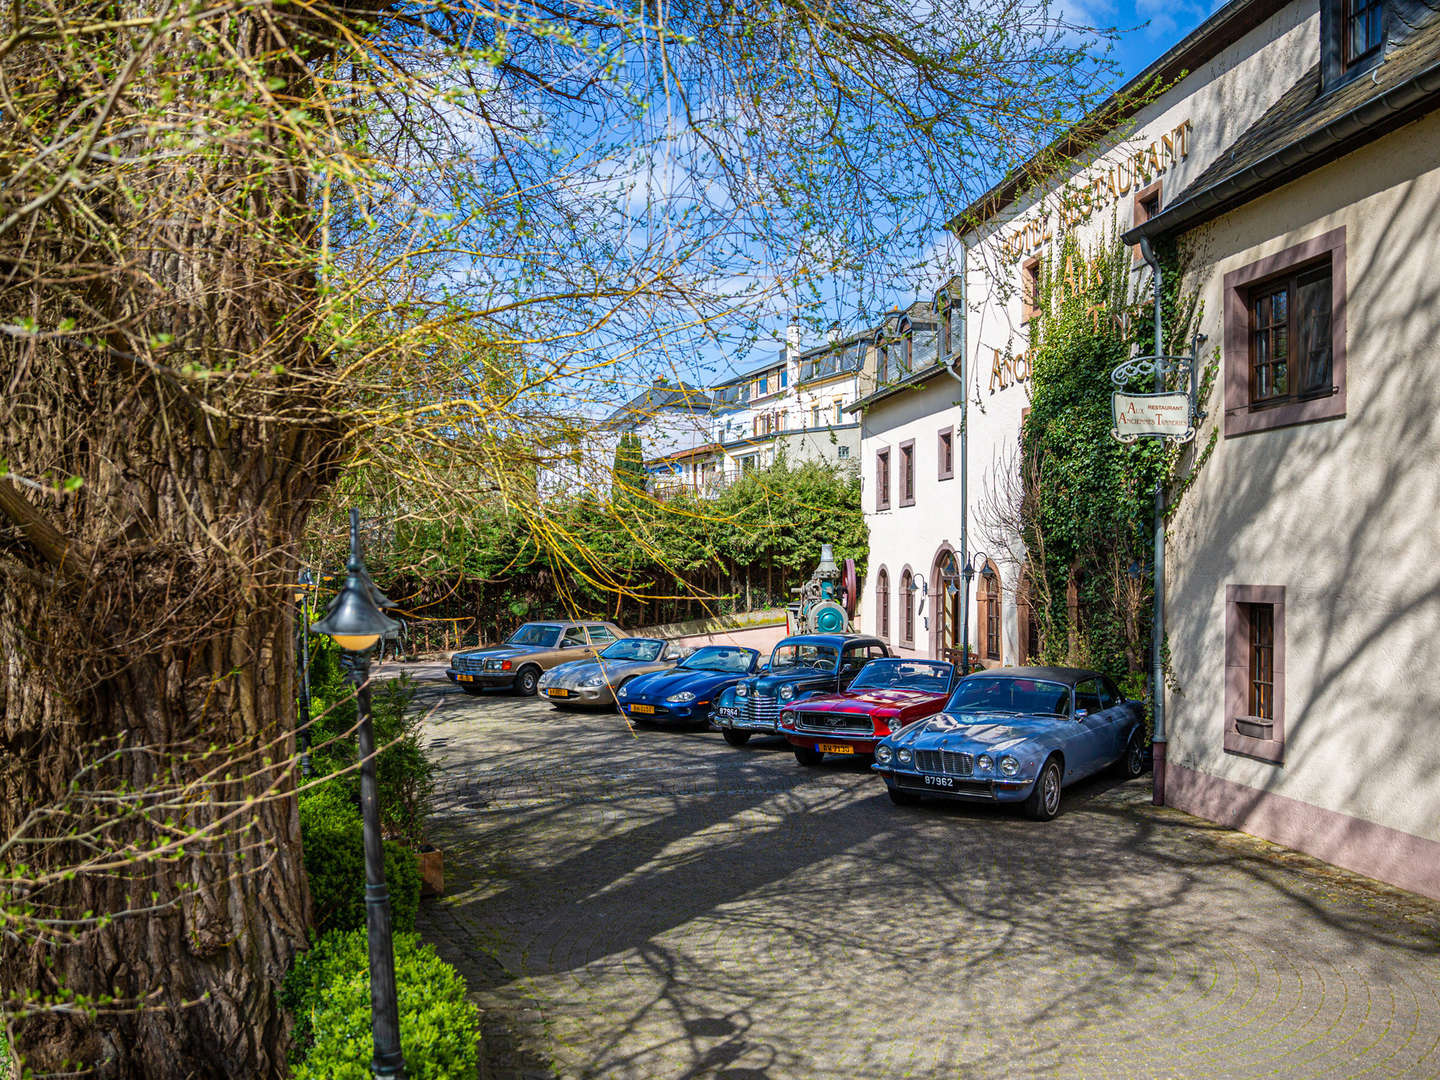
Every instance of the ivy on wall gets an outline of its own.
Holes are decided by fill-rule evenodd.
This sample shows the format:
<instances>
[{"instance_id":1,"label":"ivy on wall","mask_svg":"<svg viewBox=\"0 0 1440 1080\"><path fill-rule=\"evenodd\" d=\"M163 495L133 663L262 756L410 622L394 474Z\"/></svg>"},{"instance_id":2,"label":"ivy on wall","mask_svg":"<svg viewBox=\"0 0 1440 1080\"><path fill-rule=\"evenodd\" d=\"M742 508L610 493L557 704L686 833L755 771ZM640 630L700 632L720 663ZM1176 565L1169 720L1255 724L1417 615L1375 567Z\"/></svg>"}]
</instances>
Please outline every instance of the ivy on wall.
<instances>
[{"instance_id":1,"label":"ivy on wall","mask_svg":"<svg viewBox=\"0 0 1440 1080\"><path fill-rule=\"evenodd\" d=\"M1028 582L1044 660L1094 668L1114 675L1129 696L1142 696L1148 664L1151 626L1154 488L1159 481L1166 485L1168 515L1214 446L1214 432L1202 450L1151 438L1124 445L1111 435L1111 371L1133 355L1153 353L1153 280L1147 269L1137 273L1132 250L1119 242L1117 229L1089 251L1067 240L1041 268L1039 311L1032 322L1031 408L1022 432L1021 481L1013 520L1026 553ZM1162 319L1166 354L1189 355L1199 312L1198 297L1184 291L1175 252L1159 252L1163 272ZM1204 363L1200 401L1205 401L1218 364L1214 357ZM1152 391L1150 381L1131 390Z\"/></svg>"}]
</instances>

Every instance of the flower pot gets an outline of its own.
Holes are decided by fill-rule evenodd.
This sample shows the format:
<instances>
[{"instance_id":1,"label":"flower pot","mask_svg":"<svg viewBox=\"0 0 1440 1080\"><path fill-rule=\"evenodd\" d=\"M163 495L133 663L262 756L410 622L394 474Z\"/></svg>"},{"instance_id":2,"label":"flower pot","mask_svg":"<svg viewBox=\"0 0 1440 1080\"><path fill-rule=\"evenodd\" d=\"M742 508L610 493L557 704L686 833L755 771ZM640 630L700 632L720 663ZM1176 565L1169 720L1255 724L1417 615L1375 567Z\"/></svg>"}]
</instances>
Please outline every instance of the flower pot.
<instances>
[{"instance_id":1,"label":"flower pot","mask_svg":"<svg viewBox=\"0 0 1440 1080\"><path fill-rule=\"evenodd\" d=\"M422 844L417 852L418 866L421 879L421 896L437 896L442 894L444 888L443 851L429 844Z\"/></svg>"}]
</instances>

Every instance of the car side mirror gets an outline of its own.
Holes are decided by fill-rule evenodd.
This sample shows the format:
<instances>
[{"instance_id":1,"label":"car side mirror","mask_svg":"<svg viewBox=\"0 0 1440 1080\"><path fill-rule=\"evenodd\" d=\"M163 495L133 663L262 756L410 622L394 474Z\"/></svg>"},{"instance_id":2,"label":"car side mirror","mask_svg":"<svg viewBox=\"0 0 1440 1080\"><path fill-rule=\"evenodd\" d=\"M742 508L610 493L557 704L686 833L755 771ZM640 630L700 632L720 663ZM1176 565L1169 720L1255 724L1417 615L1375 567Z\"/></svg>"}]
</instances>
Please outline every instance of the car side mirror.
<instances>
[{"instance_id":1,"label":"car side mirror","mask_svg":"<svg viewBox=\"0 0 1440 1080\"><path fill-rule=\"evenodd\" d=\"M1086 717L1088 714L1088 710L1076 708L1075 713L1075 717L1077 720Z\"/></svg>"}]
</instances>

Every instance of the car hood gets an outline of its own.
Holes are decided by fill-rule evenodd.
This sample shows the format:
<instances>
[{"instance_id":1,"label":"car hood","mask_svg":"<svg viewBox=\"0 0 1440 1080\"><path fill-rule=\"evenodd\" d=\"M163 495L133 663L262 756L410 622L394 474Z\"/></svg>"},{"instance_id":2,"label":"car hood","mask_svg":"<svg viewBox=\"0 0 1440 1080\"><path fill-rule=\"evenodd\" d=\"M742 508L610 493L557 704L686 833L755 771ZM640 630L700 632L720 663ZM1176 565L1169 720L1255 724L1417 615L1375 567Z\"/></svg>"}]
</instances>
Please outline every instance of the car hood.
<instances>
[{"instance_id":1,"label":"car hood","mask_svg":"<svg viewBox=\"0 0 1440 1080\"><path fill-rule=\"evenodd\" d=\"M765 673L751 677L747 680L752 691L770 697L777 696L780 688L789 684L798 688L810 685L824 686L834 684L836 679L835 673L811 669L788 670L778 673Z\"/></svg>"},{"instance_id":2,"label":"car hood","mask_svg":"<svg viewBox=\"0 0 1440 1080\"><path fill-rule=\"evenodd\" d=\"M950 714L943 712L907 727L894 741L898 744L913 748L942 747L946 749L968 749L1000 752L1017 749L1032 740L1054 737L1070 723L1066 719L1055 717L1020 717L1004 714L992 716L967 714L963 721Z\"/></svg>"},{"instance_id":3,"label":"car hood","mask_svg":"<svg viewBox=\"0 0 1440 1080\"><path fill-rule=\"evenodd\" d=\"M718 690L741 681L745 677L740 674L689 669L673 668L641 676L629 685L629 699L635 700L659 699L688 690L698 696Z\"/></svg>"},{"instance_id":4,"label":"car hood","mask_svg":"<svg viewBox=\"0 0 1440 1080\"><path fill-rule=\"evenodd\" d=\"M563 685L574 686L603 672L605 682L613 685L621 680L639 672L646 672L669 666L673 661L656 661L576 660L554 667L544 678L547 685Z\"/></svg>"},{"instance_id":5,"label":"car hood","mask_svg":"<svg viewBox=\"0 0 1440 1080\"><path fill-rule=\"evenodd\" d=\"M467 657L485 659L506 659L543 652L551 651L549 647L545 646L492 645L477 649L462 650L455 653L455 657Z\"/></svg>"},{"instance_id":6,"label":"car hood","mask_svg":"<svg viewBox=\"0 0 1440 1080\"><path fill-rule=\"evenodd\" d=\"M900 689L878 689L819 695L807 698L789 707L847 713L870 714L880 712L897 712L918 705L929 704L946 696L942 693Z\"/></svg>"}]
</instances>

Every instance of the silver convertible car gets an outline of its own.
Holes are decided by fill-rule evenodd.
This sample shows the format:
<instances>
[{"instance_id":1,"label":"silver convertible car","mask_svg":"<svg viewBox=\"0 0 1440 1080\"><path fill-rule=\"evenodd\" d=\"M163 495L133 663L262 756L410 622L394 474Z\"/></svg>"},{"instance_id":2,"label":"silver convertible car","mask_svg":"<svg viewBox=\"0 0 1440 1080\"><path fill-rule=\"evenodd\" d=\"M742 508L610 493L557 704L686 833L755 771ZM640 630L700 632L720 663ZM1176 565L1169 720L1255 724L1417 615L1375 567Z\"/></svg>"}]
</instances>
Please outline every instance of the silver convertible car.
<instances>
[{"instance_id":1,"label":"silver convertible car","mask_svg":"<svg viewBox=\"0 0 1440 1080\"><path fill-rule=\"evenodd\" d=\"M638 675L670 668L689 651L656 638L625 638L610 645L593 660L578 660L562 664L545 673L538 683L539 693L558 707L566 705L614 705L615 692L623 683Z\"/></svg>"},{"instance_id":2,"label":"silver convertible car","mask_svg":"<svg viewBox=\"0 0 1440 1080\"><path fill-rule=\"evenodd\" d=\"M975 801L1023 803L1029 817L1049 821L1059 812L1061 788L1117 763L1126 778L1138 777L1145 767L1144 704L1123 699L1110 679L1096 672L1070 668L1014 667L973 674L958 683L942 711L899 730L876 744L874 769L885 780L892 800L901 805L918 802L923 794Z\"/></svg>"}]
</instances>

